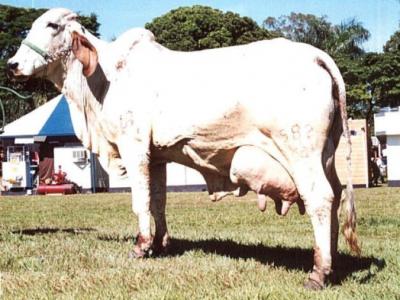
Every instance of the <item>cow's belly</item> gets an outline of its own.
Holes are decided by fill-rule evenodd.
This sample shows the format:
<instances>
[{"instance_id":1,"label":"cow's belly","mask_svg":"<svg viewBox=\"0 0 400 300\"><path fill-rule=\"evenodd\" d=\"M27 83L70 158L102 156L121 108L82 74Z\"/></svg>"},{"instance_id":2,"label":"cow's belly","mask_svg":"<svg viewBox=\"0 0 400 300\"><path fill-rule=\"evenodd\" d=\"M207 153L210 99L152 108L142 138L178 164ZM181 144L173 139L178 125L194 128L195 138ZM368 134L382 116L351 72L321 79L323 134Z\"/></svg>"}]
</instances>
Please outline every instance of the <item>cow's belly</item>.
<instances>
[{"instance_id":1,"label":"cow's belly","mask_svg":"<svg viewBox=\"0 0 400 300\"><path fill-rule=\"evenodd\" d=\"M249 145L249 143L253 138L249 137L234 139L227 141L209 141L206 143L200 138L189 139L183 140L171 147L160 149L155 148L153 152L155 158L176 162L198 170L203 176L208 186L209 192L214 200L233 192L238 196L244 195L249 189L259 194L269 196L277 202L288 201L292 203L299 200L299 196L295 185L291 177L283 165L275 159L267 152L263 150L262 143Z\"/></svg>"},{"instance_id":2,"label":"cow's belly","mask_svg":"<svg viewBox=\"0 0 400 300\"><path fill-rule=\"evenodd\" d=\"M207 147L203 147L196 144L196 139L189 140L184 139L171 146L162 148L154 147L153 145L152 154L152 161L156 163L160 161L175 162L189 167L199 171L205 180L210 197L214 201L219 200L228 195L233 193L239 196L240 193L238 184L233 184L229 177L230 166L236 147L221 147L212 143L207 144Z\"/></svg>"},{"instance_id":3,"label":"cow's belly","mask_svg":"<svg viewBox=\"0 0 400 300\"><path fill-rule=\"evenodd\" d=\"M275 175L267 168L271 166L279 169L268 160L262 167L268 171L268 176L263 183L258 182L259 187L255 187L251 177L244 174L248 171L250 176L252 168L257 166L257 162L241 173L244 176L240 183L231 181L230 174L232 161L237 150L244 146L253 146L272 160L271 156L285 164L284 159L269 135L269 131L256 125L253 116L243 104L231 102L231 105L212 117L208 116L204 119L194 117L191 124L186 124L187 113L183 118L177 117L169 122L166 121L167 114L160 114L153 128L153 136L154 156L169 161L173 161L198 170L206 180L210 194L214 195L213 200L235 191L238 196L245 192L237 190L240 186L245 186L257 192L270 195L276 198L288 198L293 197L293 187L282 188L282 179L274 182L270 179ZM258 175L262 170L255 170ZM242 155L238 161L242 161ZM284 169L281 167L281 174Z\"/></svg>"}]
</instances>

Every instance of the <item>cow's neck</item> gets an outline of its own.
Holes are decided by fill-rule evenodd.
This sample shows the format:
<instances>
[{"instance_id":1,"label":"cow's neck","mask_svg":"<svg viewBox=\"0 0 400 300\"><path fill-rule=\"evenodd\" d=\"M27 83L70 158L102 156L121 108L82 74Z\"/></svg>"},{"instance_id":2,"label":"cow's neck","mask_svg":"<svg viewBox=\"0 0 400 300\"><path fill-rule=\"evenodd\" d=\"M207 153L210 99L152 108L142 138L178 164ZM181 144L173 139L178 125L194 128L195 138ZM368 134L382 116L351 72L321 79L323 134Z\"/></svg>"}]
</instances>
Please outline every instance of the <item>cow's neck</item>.
<instances>
[{"instance_id":1,"label":"cow's neck","mask_svg":"<svg viewBox=\"0 0 400 300\"><path fill-rule=\"evenodd\" d=\"M72 53L63 63L62 92L67 98L74 102L78 109L80 111L88 116L88 114L97 113L101 110L101 103L102 103L108 88L108 82L99 64L95 73L89 78L85 77L82 72L82 64L76 59ZM101 52L106 43L98 39L88 32L86 32L85 36L93 46Z\"/></svg>"},{"instance_id":2,"label":"cow's neck","mask_svg":"<svg viewBox=\"0 0 400 300\"><path fill-rule=\"evenodd\" d=\"M84 146L96 153L99 146L99 144L97 140L98 134L101 130L101 111L102 105L96 98L96 86L90 88L90 81L82 73L82 64L74 58L71 58L69 62L66 63L67 68L64 77L62 92L75 106L79 112L79 123L82 135L80 138Z\"/></svg>"}]
</instances>

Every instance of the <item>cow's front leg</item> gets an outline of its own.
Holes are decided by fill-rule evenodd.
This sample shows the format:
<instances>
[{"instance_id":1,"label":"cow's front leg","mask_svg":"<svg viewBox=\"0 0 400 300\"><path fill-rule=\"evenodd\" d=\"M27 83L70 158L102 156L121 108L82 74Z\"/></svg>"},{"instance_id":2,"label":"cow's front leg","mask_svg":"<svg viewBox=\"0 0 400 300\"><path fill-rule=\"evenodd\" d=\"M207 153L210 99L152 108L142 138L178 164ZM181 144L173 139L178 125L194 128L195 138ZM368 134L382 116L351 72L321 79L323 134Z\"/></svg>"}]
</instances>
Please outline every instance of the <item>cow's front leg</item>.
<instances>
[{"instance_id":1,"label":"cow's front leg","mask_svg":"<svg viewBox=\"0 0 400 300\"><path fill-rule=\"evenodd\" d=\"M166 207L166 163L161 163L159 164L151 165L150 170L150 176L151 198L150 209L154 219L155 223L154 250L155 254L164 254L167 250L169 243L169 237L167 227L165 211Z\"/></svg>"},{"instance_id":2,"label":"cow's front leg","mask_svg":"<svg viewBox=\"0 0 400 300\"><path fill-rule=\"evenodd\" d=\"M137 137L133 138L124 137L119 141L118 146L119 151L124 164L127 170L129 179L131 184L132 204L132 210L137 217L139 230L135 246L132 255L139 258L150 256L152 253L153 238L151 232L150 196L151 192L150 183L150 157L148 144L142 139Z\"/></svg>"}]
</instances>

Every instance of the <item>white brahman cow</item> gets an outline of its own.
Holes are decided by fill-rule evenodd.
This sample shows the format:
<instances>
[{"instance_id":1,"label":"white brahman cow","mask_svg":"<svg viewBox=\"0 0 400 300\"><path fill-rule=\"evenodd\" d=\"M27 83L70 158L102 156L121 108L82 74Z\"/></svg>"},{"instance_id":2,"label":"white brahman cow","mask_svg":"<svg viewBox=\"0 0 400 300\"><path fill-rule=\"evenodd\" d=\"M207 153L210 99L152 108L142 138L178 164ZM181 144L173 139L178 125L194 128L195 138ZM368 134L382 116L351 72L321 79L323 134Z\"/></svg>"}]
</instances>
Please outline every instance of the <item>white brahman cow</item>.
<instances>
[{"instance_id":1,"label":"white brahman cow","mask_svg":"<svg viewBox=\"0 0 400 300\"><path fill-rule=\"evenodd\" d=\"M36 20L15 56L8 61L8 71L14 78L45 77L54 83L79 112L74 118L75 124L81 124L78 136L86 147L97 153L106 169L126 171L130 179L132 191L132 209L138 218L139 232L133 253L139 258L166 249L169 240L165 215L166 187L166 162L174 161L196 169L204 176L212 199L217 200L228 194L243 195L250 189L258 194L260 210L264 210L266 194L275 200L278 213L285 215L292 204L297 201L301 213L305 210L311 219L315 240L314 268L306 284L307 288L322 288L332 270L338 244L338 209L343 191L334 166L335 151L343 131L349 150L348 156L349 172L347 187L346 218L344 229L345 238L353 251L359 252L355 230L355 210L351 180L350 161L351 146L346 113L345 86L337 66L327 54L311 46L280 39L256 42L248 45L186 53L169 50L157 43L152 33L143 29L132 29L110 44L96 38L78 23L75 14L65 9L51 9ZM155 220L155 236L152 236L150 223L151 213Z\"/></svg>"}]
</instances>

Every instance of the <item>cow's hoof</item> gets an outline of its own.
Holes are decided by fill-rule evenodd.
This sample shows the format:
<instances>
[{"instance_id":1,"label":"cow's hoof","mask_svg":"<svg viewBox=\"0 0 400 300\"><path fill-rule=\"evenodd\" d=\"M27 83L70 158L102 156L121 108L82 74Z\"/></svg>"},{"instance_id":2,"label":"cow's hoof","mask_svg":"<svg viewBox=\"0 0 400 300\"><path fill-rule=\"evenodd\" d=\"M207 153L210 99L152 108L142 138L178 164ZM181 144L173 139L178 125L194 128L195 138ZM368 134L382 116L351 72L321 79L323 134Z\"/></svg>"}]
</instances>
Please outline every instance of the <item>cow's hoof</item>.
<instances>
[{"instance_id":1,"label":"cow's hoof","mask_svg":"<svg viewBox=\"0 0 400 300\"><path fill-rule=\"evenodd\" d=\"M153 248L153 255L158 257L162 256L166 256L168 253L168 246L164 246L158 245Z\"/></svg>"},{"instance_id":2,"label":"cow's hoof","mask_svg":"<svg viewBox=\"0 0 400 300\"><path fill-rule=\"evenodd\" d=\"M154 240L153 247L153 252L155 256L163 256L167 255L170 243L170 240L168 235L165 235L165 236L161 238L157 238L157 236Z\"/></svg>"},{"instance_id":3,"label":"cow's hoof","mask_svg":"<svg viewBox=\"0 0 400 300\"><path fill-rule=\"evenodd\" d=\"M129 254L129 258L134 259L142 259L152 257L154 252L153 251L152 249L145 250L141 249L139 249L136 245L133 250Z\"/></svg>"},{"instance_id":4,"label":"cow's hoof","mask_svg":"<svg viewBox=\"0 0 400 300\"><path fill-rule=\"evenodd\" d=\"M319 291L323 289L324 289L324 284L322 284L319 282L310 278L305 282L304 286L306 289L315 291Z\"/></svg>"},{"instance_id":5,"label":"cow's hoof","mask_svg":"<svg viewBox=\"0 0 400 300\"><path fill-rule=\"evenodd\" d=\"M153 237L147 238L144 237L139 233L136 238L136 242L132 252L130 252L129 255L130 258L147 258L153 256Z\"/></svg>"},{"instance_id":6,"label":"cow's hoof","mask_svg":"<svg viewBox=\"0 0 400 300\"><path fill-rule=\"evenodd\" d=\"M156 256L166 256L168 253L169 247L169 243L166 244L162 243L155 243L153 246L153 254Z\"/></svg>"}]
</instances>

